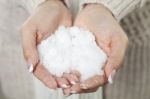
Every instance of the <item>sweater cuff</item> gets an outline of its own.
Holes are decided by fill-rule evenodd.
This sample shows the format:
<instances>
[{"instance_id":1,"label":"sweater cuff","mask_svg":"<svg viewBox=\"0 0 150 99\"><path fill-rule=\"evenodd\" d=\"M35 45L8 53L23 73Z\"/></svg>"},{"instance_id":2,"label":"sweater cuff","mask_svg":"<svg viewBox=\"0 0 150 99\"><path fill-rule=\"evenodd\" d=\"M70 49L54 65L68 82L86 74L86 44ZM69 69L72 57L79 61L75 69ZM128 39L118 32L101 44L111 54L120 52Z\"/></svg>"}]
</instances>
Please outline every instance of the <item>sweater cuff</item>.
<instances>
[{"instance_id":1,"label":"sweater cuff","mask_svg":"<svg viewBox=\"0 0 150 99\"><path fill-rule=\"evenodd\" d=\"M27 9L30 14L31 14L36 7L43 2L44 2L49 0L23 0L23 3L24 5ZM64 0L60 0L62 1Z\"/></svg>"},{"instance_id":2,"label":"sweater cuff","mask_svg":"<svg viewBox=\"0 0 150 99\"><path fill-rule=\"evenodd\" d=\"M142 0L81 0L80 3L80 9L81 9L83 8L85 4L92 3L99 3L103 5L109 9L118 21L119 21L126 15L133 10L141 5L142 5Z\"/></svg>"},{"instance_id":3,"label":"sweater cuff","mask_svg":"<svg viewBox=\"0 0 150 99\"><path fill-rule=\"evenodd\" d=\"M29 13L31 14L34 9L41 3L47 0L22 0L23 4Z\"/></svg>"}]
</instances>

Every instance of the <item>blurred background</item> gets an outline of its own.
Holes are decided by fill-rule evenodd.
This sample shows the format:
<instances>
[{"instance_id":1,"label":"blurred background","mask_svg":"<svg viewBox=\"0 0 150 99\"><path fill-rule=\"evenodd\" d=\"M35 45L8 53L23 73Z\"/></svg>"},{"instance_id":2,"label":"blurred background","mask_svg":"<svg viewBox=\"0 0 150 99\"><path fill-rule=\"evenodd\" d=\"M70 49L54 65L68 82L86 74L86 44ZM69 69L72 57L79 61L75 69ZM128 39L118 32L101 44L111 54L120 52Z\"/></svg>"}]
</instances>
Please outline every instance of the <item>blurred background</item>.
<instances>
[{"instance_id":1,"label":"blurred background","mask_svg":"<svg viewBox=\"0 0 150 99\"><path fill-rule=\"evenodd\" d=\"M150 99L150 0L140 9L135 10L124 18L121 22L121 26L123 27L127 34L129 38L129 45L127 53L125 59L123 68L121 68L115 79L115 80L114 84L105 86L103 90L103 93L104 99ZM0 99L38 99L36 98L35 98L38 92L35 89L36 84L32 76L27 70L24 59L23 60L22 50L20 42L20 35L18 31L21 25L26 19L29 15L29 14L23 4L22 6L21 0L0 0Z\"/></svg>"}]
</instances>

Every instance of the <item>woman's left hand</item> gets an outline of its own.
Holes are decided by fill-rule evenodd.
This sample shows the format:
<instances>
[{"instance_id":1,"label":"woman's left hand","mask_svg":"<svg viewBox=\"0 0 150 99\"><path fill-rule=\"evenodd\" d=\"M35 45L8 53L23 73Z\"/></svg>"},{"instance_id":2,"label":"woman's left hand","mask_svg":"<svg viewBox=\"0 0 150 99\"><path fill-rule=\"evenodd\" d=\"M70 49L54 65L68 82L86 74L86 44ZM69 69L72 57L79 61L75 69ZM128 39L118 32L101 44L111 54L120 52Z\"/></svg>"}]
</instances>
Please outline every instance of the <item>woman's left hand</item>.
<instances>
[{"instance_id":1,"label":"woman's left hand","mask_svg":"<svg viewBox=\"0 0 150 99\"><path fill-rule=\"evenodd\" d=\"M106 53L108 55L108 59L106 64L104 68L105 74L106 75L100 76L97 75L85 81L80 84L73 85L70 89L64 89L64 93L69 93L67 92L74 93L85 93L94 92L101 86L108 82L111 83L113 82L113 79L116 72L120 67L124 57L127 46L128 40L128 38L123 30L119 24L113 16L109 10L102 5L98 4L88 4L80 11L75 20L74 25L85 29L88 30L89 30L95 35L97 43Z\"/></svg>"}]
</instances>

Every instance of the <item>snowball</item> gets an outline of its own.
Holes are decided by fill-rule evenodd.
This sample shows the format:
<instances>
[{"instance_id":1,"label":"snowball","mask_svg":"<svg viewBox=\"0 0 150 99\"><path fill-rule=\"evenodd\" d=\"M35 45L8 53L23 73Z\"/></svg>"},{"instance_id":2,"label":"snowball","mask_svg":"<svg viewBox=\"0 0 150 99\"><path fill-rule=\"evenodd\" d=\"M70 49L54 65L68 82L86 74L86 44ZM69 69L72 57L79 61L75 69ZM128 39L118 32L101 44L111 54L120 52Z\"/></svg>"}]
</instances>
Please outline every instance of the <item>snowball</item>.
<instances>
[{"instance_id":1,"label":"snowball","mask_svg":"<svg viewBox=\"0 0 150 99\"><path fill-rule=\"evenodd\" d=\"M83 81L95 75L103 75L103 71L102 69L107 59L107 55L106 54L96 43L94 35L90 32L86 30L76 27L77 26L71 27L67 27L61 26L52 35L45 40L42 41L38 46L38 50L40 58L40 60L42 63L50 73L58 77L60 77L64 74L62 73L70 73L71 70L76 70L80 72L81 76L81 81Z\"/></svg>"}]
</instances>

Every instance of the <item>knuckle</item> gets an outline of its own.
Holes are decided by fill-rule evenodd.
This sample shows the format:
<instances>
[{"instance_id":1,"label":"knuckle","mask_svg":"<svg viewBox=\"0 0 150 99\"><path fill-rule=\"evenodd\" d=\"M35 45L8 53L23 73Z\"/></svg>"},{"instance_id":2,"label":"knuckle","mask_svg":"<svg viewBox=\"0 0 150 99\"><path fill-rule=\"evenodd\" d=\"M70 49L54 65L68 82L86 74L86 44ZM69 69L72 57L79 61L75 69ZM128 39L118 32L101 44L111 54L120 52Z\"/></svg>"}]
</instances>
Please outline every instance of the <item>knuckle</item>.
<instances>
[{"instance_id":1,"label":"knuckle","mask_svg":"<svg viewBox=\"0 0 150 99\"><path fill-rule=\"evenodd\" d=\"M49 78L47 77L41 78L41 79L46 85L49 81Z\"/></svg>"},{"instance_id":2,"label":"knuckle","mask_svg":"<svg viewBox=\"0 0 150 99\"><path fill-rule=\"evenodd\" d=\"M81 76L80 72L76 70L72 70L71 73L76 76L79 77Z\"/></svg>"},{"instance_id":3,"label":"knuckle","mask_svg":"<svg viewBox=\"0 0 150 99\"><path fill-rule=\"evenodd\" d=\"M63 83L59 81L57 81L58 86L61 87L62 87Z\"/></svg>"}]
</instances>

